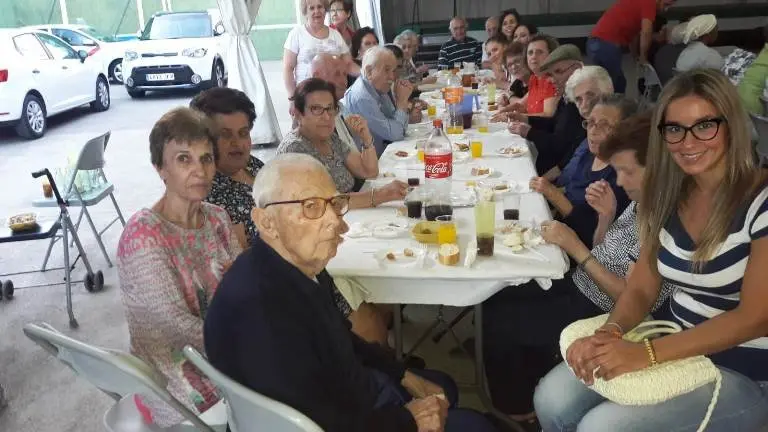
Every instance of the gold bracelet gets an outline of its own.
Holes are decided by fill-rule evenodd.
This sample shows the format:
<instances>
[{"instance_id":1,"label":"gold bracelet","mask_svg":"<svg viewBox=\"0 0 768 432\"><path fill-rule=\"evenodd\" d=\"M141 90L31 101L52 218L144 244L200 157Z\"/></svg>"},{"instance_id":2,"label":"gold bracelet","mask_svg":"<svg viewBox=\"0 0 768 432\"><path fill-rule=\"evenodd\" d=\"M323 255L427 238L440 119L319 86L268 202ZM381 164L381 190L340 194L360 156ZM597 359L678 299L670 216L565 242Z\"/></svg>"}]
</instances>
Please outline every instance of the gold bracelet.
<instances>
[{"instance_id":1,"label":"gold bracelet","mask_svg":"<svg viewBox=\"0 0 768 432\"><path fill-rule=\"evenodd\" d=\"M658 364L655 351L651 341L647 338L644 338L643 341L644 344L650 360L650 366L654 366L658 365Z\"/></svg>"}]
</instances>

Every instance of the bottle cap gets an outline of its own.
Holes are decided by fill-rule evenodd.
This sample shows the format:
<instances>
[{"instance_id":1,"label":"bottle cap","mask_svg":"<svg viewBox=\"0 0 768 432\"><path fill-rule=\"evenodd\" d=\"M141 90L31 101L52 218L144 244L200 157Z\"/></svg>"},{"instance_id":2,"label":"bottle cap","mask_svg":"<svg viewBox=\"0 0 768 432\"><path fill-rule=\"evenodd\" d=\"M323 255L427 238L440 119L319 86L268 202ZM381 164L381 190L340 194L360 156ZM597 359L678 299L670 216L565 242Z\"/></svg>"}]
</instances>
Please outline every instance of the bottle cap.
<instances>
[{"instance_id":1,"label":"bottle cap","mask_svg":"<svg viewBox=\"0 0 768 432\"><path fill-rule=\"evenodd\" d=\"M436 128L442 128L443 124L443 123L442 119L434 119L433 122L433 126Z\"/></svg>"}]
</instances>

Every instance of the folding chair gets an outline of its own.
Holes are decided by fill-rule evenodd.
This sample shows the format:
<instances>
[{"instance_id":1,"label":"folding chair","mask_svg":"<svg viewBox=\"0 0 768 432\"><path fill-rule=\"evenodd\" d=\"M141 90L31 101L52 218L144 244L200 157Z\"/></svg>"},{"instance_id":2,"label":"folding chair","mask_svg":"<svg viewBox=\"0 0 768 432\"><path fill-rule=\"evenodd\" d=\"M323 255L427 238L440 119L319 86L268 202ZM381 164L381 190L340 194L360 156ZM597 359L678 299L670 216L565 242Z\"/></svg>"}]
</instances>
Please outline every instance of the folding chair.
<instances>
[{"instance_id":1,"label":"folding chair","mask_svg":"<svg viewBox=\"0 0 768 432\"><path fill-rule=\"evenodd\" d=\"M644 80L644 90L641 99L641 106L644 110L655 104L655 103L662 89L662 85L656 70L649 64L642 64L639 76Z\"/></svg>"},{"instance_id":2,"label":"folding chair","mask_svg":"<svg viewBox=\"0 0 768 432\"><path fill-rule=\"evenodd\" d=\"M99 270L94 272L83 248L69 214L67 206L58 189L55 180L47 168L31 174L34 179L45 175L48 179L54 196L53 201L59 207L60 213L56 221L41 222L33 230L15 233L4 227L0 227L0 243L7 243L47 239L51 239L46 257L46 261L56 238L62 238L64 261L64 266L53 270L64 270L64 284L66 288L66 301L70 328L77 328L78 324L73 312L71 296L71 274L75 264L80 257L83 261L87 272L82 282L88 292L102 291L104 283L103 273ZM14 286L10 280L5 280L2 284L2 294L7 299L13 298ZM71 264L68 244L69 236L78 249L79 254ZM18 275L31 273L34 271L21 271L0 276ZM53 284L49 283L24 287L22 288L30 288L62 284ZM45 271L45 264L41 271Z\"/></svg>"},{"instance_id":3,"label":"folding chair","mask_svg":"<svg viewBox=\"0 0 768 432\"><path fill-rule=\"evenodd\" d=\"M64 335L46 323L36 324L31 323L24 326L25 335L93 385L116 401L115 405L108 410L104 417L105 425L108 430L131 431L195 431L214 432L226 430L226 420L216 425L208 425L199 417L188 409L165 389L167 384L165 377L151 366L133 355L116 350L104 349L87 344ZM168 428L161 428L151 425L144 425L137 410L127 410L135 394L150 395L158 398L179 412L188 422ZM115 429L113 425L132 425L132 429L127 427ZM133 418L120 418L120 414Z\"/></svg>"},{"instance_id":4,"label":"folding chair","mask_svg":"<svg viewBox=\"0 0 768 432\"><path fill-rule=\"evenodd\" d=\"M125 226L124 218L113 194L115 186L107 180L103 170L105 164L104 152L112 132L108 132L88 141L80 151L73 175L67 180L63 196L67 206L80 206L81 210L75 225L75 231L79 230L80 224L84 215L92 230L109 268L113 266L102 240L103 233L119 220ZM110 198L118 216L113 219L100 231L96 228L87 207L99 204L106 196ZM76 185L78 171L95 171L97 183L92 190L80 191ZM33 207L50 207L58 205L54 199L41 199L33 201ZM45 256L42 268L45 270L53 245L61 237L53 237Z\"/></svg>"},{"instance_id":5,"label":"folding chair","mask_svg":"<svg viewBox=\"0 0 768 432\"><path fill-rule=\"evenodd\" d=\"M258 393L236 382L216 369L199 353L192 346L186 346L183 350L184 356L212 381L224 395L228 404L229 416L229 425L232 432L324 432L319 426L306 416L293 408Z\"/></svg>"},{"instance_id":6,"label":"folding chair","mask_svg":"<svg viewBox=\"0 0 768 432\"><path fill-rule=\"evenodd\" d=\"M761 162L768 164L768 117L760 116L750 113L758 138L756 148L756 152Z\"/></svg>"}]
</instances>

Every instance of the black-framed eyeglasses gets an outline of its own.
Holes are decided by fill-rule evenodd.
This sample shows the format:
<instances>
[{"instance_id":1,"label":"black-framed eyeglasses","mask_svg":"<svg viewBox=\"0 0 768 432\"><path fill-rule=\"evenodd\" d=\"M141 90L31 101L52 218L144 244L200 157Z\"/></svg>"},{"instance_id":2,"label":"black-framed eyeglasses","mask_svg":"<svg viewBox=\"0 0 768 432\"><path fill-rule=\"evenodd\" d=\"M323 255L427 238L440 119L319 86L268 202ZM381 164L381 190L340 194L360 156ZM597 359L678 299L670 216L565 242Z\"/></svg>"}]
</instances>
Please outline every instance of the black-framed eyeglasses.
<instances>
[{"instance_id":1,"label":"black-framed eyeglasses","mask_svg":"<svg viewBox=\"0 0 768 432\"><path fill-rule=\"evenodd\" d=\"M335 105L327 106L313 105L309 107L309 111L315 116L319 117L326 113L330 114L332 117L336 115L338 111L338 107Z\"/></svg>"},{"instance_id":2,"label":"black-framed eyeglasses","mask_svg":"<svg viewBox=\"0 0 768 432\"><path fill-rule=\"evenodd\" d=\"M308 219L319 219L325 215L329 203L336 215L343 216L348 212L350 196L345 194L340 194L330 198L312 197L300 200L279 201L268 203L262 208L266 208L273 205L294 204L301 204L303 215Z\"/></svg>"},{"instance_id":3,"label":"black-framed eyeglasses","mask_svg":"<svg viewBox=\"0 0 768 432\"><path fill-rule=\"evenodd\" d=\"M703 141L709 141L713 139L718 135L719 129L722 123L727 123L727 120L721 117L703 119L688 127L680 125L676 123L662 123L657 127L664 140L669 144L677 144L684 141L689 131L696 139Z\"/></svg>"},{"instance_id":4,"label":"black-framed eyeglasses","mask_svg":"<svg viewBox=\"0 0 768 432\"><path fill-rule=\"evenodd\" d=\"M600 130L608 130L614 128L615 125L606 121L600 121L596 122L589 120L582 120L582 126L585 130L589 130L591 128L596 128Z\"/></svg>"}]
</instances>

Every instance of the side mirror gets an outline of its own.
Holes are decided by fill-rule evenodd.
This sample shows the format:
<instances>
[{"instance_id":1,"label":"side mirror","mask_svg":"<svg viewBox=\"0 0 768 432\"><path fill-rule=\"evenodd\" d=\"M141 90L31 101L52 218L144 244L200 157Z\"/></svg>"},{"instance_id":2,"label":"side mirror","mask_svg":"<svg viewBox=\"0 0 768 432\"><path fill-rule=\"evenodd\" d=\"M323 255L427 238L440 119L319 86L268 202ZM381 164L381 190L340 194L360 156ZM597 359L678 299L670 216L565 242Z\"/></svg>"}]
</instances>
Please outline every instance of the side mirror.
<instances>
[{"instance_id":1,"label":"side mirror","mask_svg":"<svg viewBox=\"0 0 768 432\"><path fill-rule=\"evenodd\" d=\"M222 23L220 21L214 28L214 36L219 36L225 33L225 29Z\"/></svg>"},{"instance_id":2,"label":"side mirror","mask_svg":"<svg viewBox=\"0 0 768 432\"><path fill-rule=\"evenodd\" d=\"M80 58L81 63L84 63L88 56L88 52L84 50L80 50L78 51L77 52L79 60Z\"/></svg>"}]
</instances>

